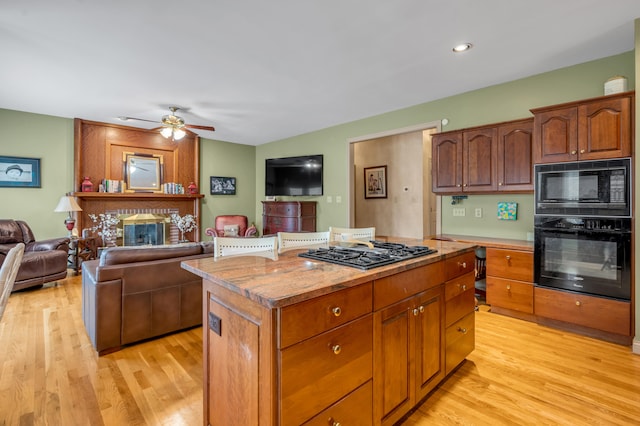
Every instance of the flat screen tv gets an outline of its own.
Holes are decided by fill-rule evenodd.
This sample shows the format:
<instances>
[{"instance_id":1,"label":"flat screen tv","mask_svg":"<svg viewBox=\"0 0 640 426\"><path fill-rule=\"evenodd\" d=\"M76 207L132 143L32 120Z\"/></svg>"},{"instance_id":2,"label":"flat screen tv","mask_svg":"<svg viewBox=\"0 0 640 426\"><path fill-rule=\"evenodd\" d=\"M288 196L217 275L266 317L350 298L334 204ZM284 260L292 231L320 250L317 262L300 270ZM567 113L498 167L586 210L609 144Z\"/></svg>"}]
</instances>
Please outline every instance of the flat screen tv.
<instances>
[{"instance_id":1,"label":"flat screen tv","mask_svg":"<svg viewBox=\"0 0 640 426\"><path fill-rule=\"evenodd\" d=\"M323 195L323 155L310 155L302 156L270 159L266 159L265 176L265 196L319 196Z\"/></svg>"}]
</instances>

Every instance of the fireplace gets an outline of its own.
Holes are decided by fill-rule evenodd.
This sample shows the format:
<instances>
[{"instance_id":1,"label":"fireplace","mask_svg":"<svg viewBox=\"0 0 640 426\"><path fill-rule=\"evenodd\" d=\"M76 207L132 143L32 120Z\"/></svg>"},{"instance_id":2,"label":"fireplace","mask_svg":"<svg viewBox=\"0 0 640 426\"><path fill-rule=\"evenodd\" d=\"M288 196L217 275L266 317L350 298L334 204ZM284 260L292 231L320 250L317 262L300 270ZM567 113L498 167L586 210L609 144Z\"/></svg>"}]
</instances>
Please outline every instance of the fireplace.
<instances>
[{"instance_id":1,"label":"fireplace","mask_svg":"<svg viewBox=\"0 0 640 426\"><path fill-rule=\"evenodd\" d=\"M116 226L116 240L113 242L118 246L136 246L155 245L174 244L179 242L179 230L170 220L171 214L178 213L178 209L148 209L122 209L106 212L117 215L120 221Z\"/></svg>"}]
</instances>

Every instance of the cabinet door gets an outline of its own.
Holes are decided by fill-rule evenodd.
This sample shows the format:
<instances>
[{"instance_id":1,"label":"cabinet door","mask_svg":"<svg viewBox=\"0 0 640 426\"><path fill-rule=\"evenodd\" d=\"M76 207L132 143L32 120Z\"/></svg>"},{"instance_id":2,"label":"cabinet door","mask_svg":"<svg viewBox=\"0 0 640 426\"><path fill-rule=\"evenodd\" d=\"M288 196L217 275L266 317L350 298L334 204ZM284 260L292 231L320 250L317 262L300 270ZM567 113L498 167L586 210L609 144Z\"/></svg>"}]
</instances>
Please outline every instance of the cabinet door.
<instances>
[{"instance_id":1,"label":"cabinet door","mask_svg":"<svg viewBox=\"0 0 640 426\"><path fill-rule=\"evenodd\" d=\"M445 193L460 192L462 188L462 132L454 132L450 133L434 135L432 139L432 191L435 193Z\"/></svg>"},{"instance_id":2,"label":"cabinet door","mask_svg":"<svg viewBox=\"0 0 640 426\"><path fill-rule=\"evenodd\" d=\"M497 160L498 176L498 191L533 191L534 187L533 174L533 120L526 121L503 125L498 128L498 156Z\"/></svg>"},{"instance_id":3,"label":"cabinet door","mask_svg":"<svg viewBox=\"0 0 640 426\"><path fill-rule=\"evenodd\" d=\"M534 157L534 163L549 163L571 161L577 161L578 132L577 115L577 107L571 107L537 113L534 116L534 144L535 148Z\"/></svg>"},{"instance_id":4,"label":"cabinet door","mask_svg":"<svg viewBox=\"0 0 640 426\"><path fill-rule=\"evenodd\" d=\"M463 135L463 192L484 192L497 190L497 129L494 127L465 131Z\"/></svg>"},{"instance_id":5,"label":"cabinet door","mask_svg":"<svg viewBox=\"0 0 640 426\"><path fill-rule=\"evenodd\" d=\"M376 424L381 421L383 425L392 425L412 408L415 397L410 372L413 355L413 340L411 336L410 324L413 320L413 298L395 304L374 313L374 394L373 405Z\"/></svg>"},{"instance_id":6,"label":"cabinet door","mask_svg":"<svg viewBox=\"0 0 640 426\"><path fill-rule=\"evenodd\" d=\"M629 157L631 153L631 96L612 99L603 99L578 106L578 132L579 138L578 149L579 159L584 160Z\"/></svg>"},{"instance_id":7,"label":"cabinet door","mask_svg":"<svg viewBox=\"0 0 640 426\"><path fill-rule=\"evenodd\" d=\"M444 322L442 321L444 304L443 289L438 287L416 296L416 303L412 312L415 322L415 354L416 402L420 400L438 384L444 376Z\"/></svg>"}]
</instances>

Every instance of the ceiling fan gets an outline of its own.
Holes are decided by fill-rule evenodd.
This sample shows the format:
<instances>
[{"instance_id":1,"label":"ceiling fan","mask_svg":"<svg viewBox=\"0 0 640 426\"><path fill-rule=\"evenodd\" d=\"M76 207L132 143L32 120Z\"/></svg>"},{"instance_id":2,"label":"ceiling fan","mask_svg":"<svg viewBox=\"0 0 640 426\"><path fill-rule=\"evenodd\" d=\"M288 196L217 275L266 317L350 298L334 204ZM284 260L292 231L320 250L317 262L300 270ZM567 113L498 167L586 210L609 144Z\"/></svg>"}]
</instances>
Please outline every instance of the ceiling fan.
<instances>
[{"instance_id":1,"label":"ceiling fan","mask_svg":"<svg viewBox=\"0 0 640 426\"><path fill-rule=\"evenodd\" d=\"M122 116L117 118L123 121L133 120L149 122L162 124L162 127L155 128L151 130L160 130L160 133L166 138L171 138L173 140L180 140L185 136L187 132L192 133L189 129L194 129L211 131L215 131L215 128L211 126L206 126L190 124L186 124L183 118L176 115L176 112L181 108L174 106L170 106L169 109L172 113L163 116L160 122L152 120Z\"/></svg>"}]
</instances>

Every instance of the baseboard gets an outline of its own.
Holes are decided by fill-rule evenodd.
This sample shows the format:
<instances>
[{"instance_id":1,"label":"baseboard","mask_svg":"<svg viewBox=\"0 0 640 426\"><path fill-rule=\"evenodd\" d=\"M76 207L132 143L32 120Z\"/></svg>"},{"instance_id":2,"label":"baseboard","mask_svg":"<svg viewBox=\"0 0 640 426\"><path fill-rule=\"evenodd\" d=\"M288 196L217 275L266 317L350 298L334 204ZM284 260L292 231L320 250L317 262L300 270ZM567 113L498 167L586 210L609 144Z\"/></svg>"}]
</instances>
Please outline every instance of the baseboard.
<instances>
[{"instance_id":1,"label":"baseboard","mask_svg":"<svg viewBox=\"0 0 640 426\"><path fill-rule=\"evenodd\" d=\"M640 355L640 340L634 340L632 347L632 352L636 354Z\"/></svg>"}]
</instances>

